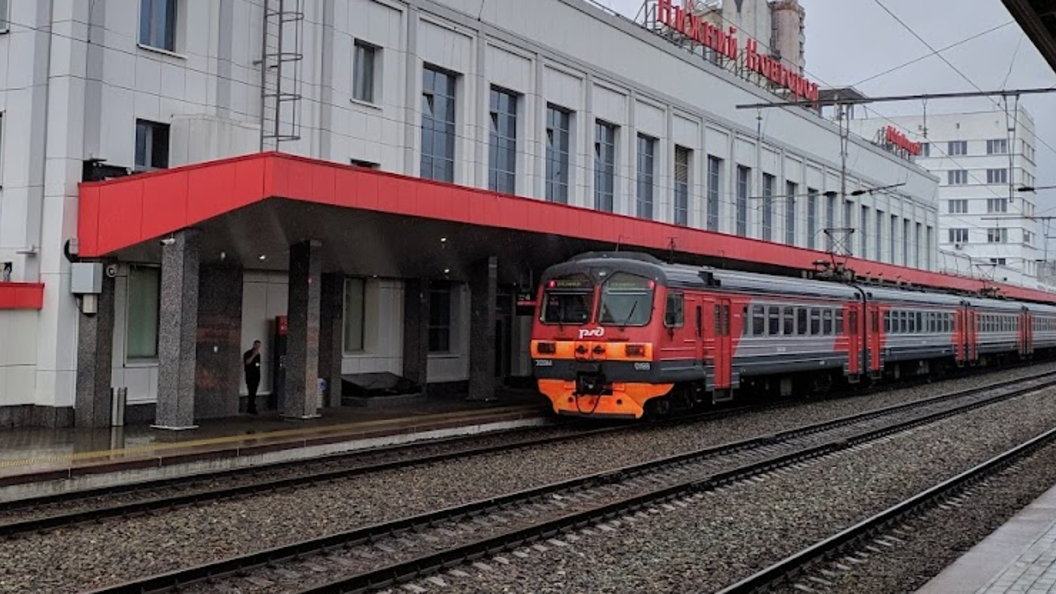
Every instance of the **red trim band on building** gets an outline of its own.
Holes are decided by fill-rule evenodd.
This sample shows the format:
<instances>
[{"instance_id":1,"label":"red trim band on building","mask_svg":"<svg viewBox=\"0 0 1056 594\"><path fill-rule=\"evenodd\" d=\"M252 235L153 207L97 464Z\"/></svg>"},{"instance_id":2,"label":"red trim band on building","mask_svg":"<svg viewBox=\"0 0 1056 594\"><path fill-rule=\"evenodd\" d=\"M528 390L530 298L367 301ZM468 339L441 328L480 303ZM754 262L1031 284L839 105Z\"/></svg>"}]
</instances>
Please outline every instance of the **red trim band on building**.
<instances>
[{"instance_id":1,"label":"red trim band on building","mask_svg":"<svg viewBox=\"0 0 1056 594\"><path fill-rule=\"evenodd\" d=\"M43 306L44 283L0 282L0 310L41 310Z\"/></svg>"},{"instance_id":2,"label":"red trim band on building","mask_svg":"<svg viewBox=\"0 0 1056 594\"><path fill-rule=\"evenodd\" d=\"M211 162L101 182L81 184L78 227L81 257L100 257L269 199L280 199L479 226L532 232L667 252L674 246L676 252L731 261L760 262L793 270L815 271L815 261L829 259L824 252L537 200L272 152ZM849 257L845 263L863 276L932 287L974 292L996 287L1003 297L1056 303L1056 294L977 279L949 275Z\"/></svg>"}]
</instances>

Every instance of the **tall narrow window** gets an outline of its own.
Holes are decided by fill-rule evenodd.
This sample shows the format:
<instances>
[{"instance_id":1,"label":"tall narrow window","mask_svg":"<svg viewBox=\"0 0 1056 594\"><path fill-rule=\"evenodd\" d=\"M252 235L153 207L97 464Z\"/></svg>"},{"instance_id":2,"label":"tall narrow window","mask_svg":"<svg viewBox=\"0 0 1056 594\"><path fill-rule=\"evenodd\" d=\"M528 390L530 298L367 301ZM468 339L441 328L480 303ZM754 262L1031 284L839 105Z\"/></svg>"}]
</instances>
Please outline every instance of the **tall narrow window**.
<instances>
[{"instance_id":1,"label":"tall narrow window","mask_svg":"<svg viewBox=\"0 0 1056 594\"><path fill-rule=\"evenodd\" d=\"M719 207L722 184L722 171L724 163L722 159L708 155L708 162L707 212L706 228L711 231L719 231Z\"/></svg>"},{"instance_id":2,"label":"tall narrow window","mask_svg":"<svg viewBox=\"0 0 1056 594\"><path fill-rule=\"evenodd\" d=\"M868 251L869 211L870 209L866 206L862 205L861 207L860 220L857 228L860 235L860 256L863 258L868 258Z\"/></svg>"},{"instance_id":3,"label":"tall narrow window","mask_svg":"<svg viewBox=\"0 0 1056 594\"><path fill-rule=\"evenodd\" d=\"M614 206L615 170L616 152L616 140L617 130L616 126L603 121L599 120L595 124L595 144L594 195L595 209L606 212L613 212Z\"/></svg>"},{"instance_id":4,"label":"tall narrow window","mask_svg":"<svg viewBox=\"0 0 1056 594\"><path fill-rule=\"evenodd\" d=\"M675 146L674 187L674 221L675 225L689 226L689 207L690 167L692 151L686 147Z\"/></svg>"},{"instance_id":5,"label":"tall narrow window","mask_svg":"<svg viewBox=\"0 0 1056 594\"><path fill-rule=\"evenodd\" d=\"M786 182L785 197L784 226L785 243L789 245L795 245L796 241L796 210L798 186L795 182Z\"/></svg>"},{"instance_id":6,"label":"tall narrow window","mask_svg":"<svg viewBox=\"0 0 1056 594\"><path fill-rule=\"evenodd\" d=\"M637 140L637 187L636 214L639 218L652 219L653 215L655 166L655 153L656 139L639 133Z\"/></svg>"},{"instance_id":7,"label":"tall narrow window","mask_svg":"<svg viewBox=\"0 0 1056 594\"><path fill-rule=\"evenodd\" d=\"M491 88L490 98L489 190L511 194L516 193L517 126L518 110L518 98L516 94L499 88Z\"/></svg>"},{"instance_id":8,"label":"tall narrow window","mask_svg":"<svg viewBox=\"0 0 1056 594\"><path fill-rule=\"evenodd\" d=\"M456 130L456 75L446 72L434 67L426 66L423 71L422 126L421 178L454 183L455 144Z\"/></svg>"},{"instance_id":9,"label":"tall narrow window","mask_svg":"<svg viewBox=\"0 0 1056 594\"><path fill-rule=\"evenodd\" d=\"M808 188L807 215L807 247L814 250L816 246L817 224L816 218L817 216L819 191L813 188Z\"/></svg>"},{"instance_id":10,"label":"tall narrow window","mask_svg":"<svg viewBox=\"0 0 1056 594\"><path fill-rule=\"evenodd\" d=\"M923 224L919 223L915 223L915 259L917 268L922 268L922 257L923 251L922 247L924 242Z\"/></svg>"},{"instance_id":11,"label":"tall narrow window","mask_svg":"<svg viewBox=\"0 0 1056 594\"><path fill-rule=\"evenodd\" d=\"M567 205L569 192L570 144L570 129L571 113L567 110L550 104L547 109L546 144L546 200Z\"/></svg>"},{"instance_id":12,"label":"tall narrow window","mask_svg":"<svg viewBox=\"0 0 1056 594\"><path fill-rule=\"evenodd\" d=\"M1008 168L1000 168L998 169L987 169L987 184L1008 184Z\"/></svg>"},{"instance_id":13,"label":"tall narrow window","mask_svg":"<svg viewBox=\"0 0 1056 594\"><path fill-rule=\"evenodd\" d=\"M967 154L967 141L950 141L948 143L947 152L949 156L959 156Z\"/></svg>"},{"instance_id":14,"label":"tall narrow window","mask_svg":"<svg viewBox=\"0 0 1056 594\"><path fill-rule=\"evenodd\" d=\"M987 213L1007 213L1008 200L1004 198L993 198L991 199L987 199Z\"/></svg>"},{"instance_id":15,"label":"tall narrow window","mask_svg":"<svg viewBox=\"0 0 1056 594\"><path fill-rule=\"evenodd\" d=\"M451 352L452 304L452 285L447 282L432 281L430 285L429 306L429 353L444 353Z\"/></svg>"},{"instance_id":16,"label":"tall narrow window","mask_svg":"<svg viewBox=\"0 0 1056 594\"><path fill-rule=\"evenodd\" d=\"M830 229L834 228L834 223L836 216L836 205L837 197L831 193L826 195L825 225L824 229ZM829 250L833 249L833 241L831 236L828 236L826 245Z\"/></svg>"},{"instance_id":17,"label":"tall narrow window","mask_svg":"<svg viewBox=\"0 0 1056 594\"><path fill-rule=\"evenodd\" d=\"M5 136L5 128L4 124L6 123L4 118L5 114L3 111L0 111L0 188L3 187L4 158Z\"/></svg>"},{"instance_id":18,"label":"tall narrow window","mask_svg":"<svg viewBox=\"0 0 1056 594\"><path fill-rule=\"evenodd\" d=\"M992 155L1007 154L1008 150L1008 146L1007 139L995 139L991 140L987 140L987 154Z\"/></svg>"},{"instance_id":19,"label":"tall narrow window","mask_svg":"<svg viewBox=\"0 0 1056 594\"><path fill-rule=\"evenodd\" d=\"M0 34L9 31L9 4L8 0L0 0Z\"/></svg>"},{"instance_id":20,"label":"tall narrow window","mask_svg":"<svg viewBox=\"0 0 1056 594\"><path fill-rule=\"evenodd\" d=\"M894 264L897 262L896 257L897 237L898 233L899 217L896 215L891 215L890 220L890 234L889 238L890 258L890 263Z\"/></svg>"},{"instance_id":21,"label":"tall narrow window","mask_svg":"<svg viewBox=\"0 0 1056 594\"><path fill-rule=\"evenodd\" d=\"M377 47L356 39L354 46L353 75L353 98L359 101L375 103L375 65L377 53Z\"/></svg>"},{"instance_id":22,"label":"tall narrow window","mask_svg":"<svg viewBox=\"0 0 1056 594\"><path fill-rule=\"evenodd\" d=\"M158 339L160 304L160 269L155 267L131 266L128 279L128 298L126 333L126 359L143 359L156 358L158 354Z\"/></svg>"},{"instance_id":23,"label":"tall narrow window","mask_svg":"<svg viewBox=\"0 0 1056 594\"><path fill-rule=\"evenodd\" d=\"M902 263L905 267L910 265L910 252L911 230L911 222L908 218L903 220L903 230L902 237L903 243Z\"/></svg>"},{"instance_id":24,"label":"tall narrow window","mask_svg":"<svg viewBox=\"0 0 1056 594\"><path fill-rule=\"evenodd\" d=\"M737 165L737 172L736 213L736 234L742 236L747 236L748 222L748 199L750 192L751 185L750 181L751 169L745 166Z\"/></svg>"},{"instance_id":25,"label":"tall narrow window","mask_svg":"<svg viewBox=\"0 0 1056 594\"><path fill-rule=\"evenodd\" d=\"M950 228L948 231L948 237L949 243L960 244L968 243L969 237L969 228Z\"/></svg>"},{"instance_id":26,"label":"tall narrow window","mask_svg":"<svg viewBox=\"0 0 1056 594\"><path fill-rule=\"evenodd\" d=\"M343 322L343 350L347 353L360 352L364 350L365 287L365 280L360 278L347 278L344 285Z\"/></svg>"},{"instance_id":27,"label":"tall narrow window","mask_svg":"<svg viewBox=\"0 0 1056 594\"><path fill-rule=\"evenodd\" d=\"M167 168L169 160L169 125L145 120L136 120L135 159L135 170L140 171L147 171Z\"/></svg>"},{"instance_id":28,"label":"tall narrow window","mask_svg":"<svg viewBox=\"0 0 1056 594\"><path fill-rule=\"evenodd\" d=\"M968 182L968 174L967 170L948 170L948 185L966 185Z\"/></svg>"},{"instance_id":29,"label":"tall narrow window","mask_svg":"<svg viewBox=\"0 0 1056 594\"><path fill-rule=\"evenodd\" d=\"M878 261L883 261L883 229L885 222L885 216L883 211L877 210L874 218L875 222L875 259Z\"/></svg>"},{"instance_id":30,"label":"tall narrow window","mask_svg":"<svg viewBox=\"0 0 1056 594\"><path fill-rule=\"evenodd\" d=\"M139 43L146 46L175 52L176 8L177 0L141 0L140 17Z\"/></svg>"},{"instance_id":31,"label":"tall narrow window","mask_svg":"<svg viewBox=\"0 0 1056 594\"><path fill-rule=\"evenodd\" d=\"M771 174L763 173L763 190L762 239L768 241L772 241L773 237L773 226L774 194L775 177Z\"/></svg>"}]
</instances>

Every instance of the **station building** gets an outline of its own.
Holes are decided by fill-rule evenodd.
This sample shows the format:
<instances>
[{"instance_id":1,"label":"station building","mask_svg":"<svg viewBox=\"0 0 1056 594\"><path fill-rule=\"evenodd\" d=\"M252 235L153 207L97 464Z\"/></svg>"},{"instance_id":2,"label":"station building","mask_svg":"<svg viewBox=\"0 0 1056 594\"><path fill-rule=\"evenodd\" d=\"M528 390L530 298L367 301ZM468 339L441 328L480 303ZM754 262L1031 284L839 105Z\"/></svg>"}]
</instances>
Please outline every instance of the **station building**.
<instances>
[{"instance_id":1,"label":"station building","mask_svg":"<svg viewBox=\"0 0 1056 594\"><path fill-rule=\"evenodd\" d=\"M489 398L500 383L532 376L528 351L533 284L544 267L585 250L633 248L688 262L802 274L827 259L838 231L851 236L846 264L868 278L979 289L978 282L935 274L938 178L907 159L852 135L843 154L839 127L808 108L738 109L739 105L810 95L812 82L750 54L752 44L730 28L672 19L678 2L656 2L638 23L581 0L353 0L334 2L259 0L48 0L5 3L1 49L0 260L10 268L0 288L0 425L103 426L109 424L111 388L127 388L126 418L175 429L193 427L198 419L238 414L244 393L240 355L257 339L264 341L263 393L281 392L281 413L307 419L341 403L342 376L390 372L420 386ZM1010 286L1009 295L1038 296Z\"/></svg>"}]
</instances>

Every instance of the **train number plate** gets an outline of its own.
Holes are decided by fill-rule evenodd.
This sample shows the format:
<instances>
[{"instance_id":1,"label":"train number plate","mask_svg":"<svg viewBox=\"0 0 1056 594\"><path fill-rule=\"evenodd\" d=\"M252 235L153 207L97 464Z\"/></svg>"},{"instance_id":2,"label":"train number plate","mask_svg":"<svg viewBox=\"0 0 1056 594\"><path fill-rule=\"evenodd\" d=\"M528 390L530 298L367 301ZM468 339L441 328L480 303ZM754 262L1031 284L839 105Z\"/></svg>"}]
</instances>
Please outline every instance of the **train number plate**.
<instances>
[{"instance_id":1,"label":"train number plate","mask_svg":"<svg viewBox=\"0 0 1056 594\"><path fill-rule=\"evenodd\" d=\"M535 359L535 367L553 367L553 361L548 359Z\"/></svg>"},{"instance_id":2,"label":"train number plate","mask_svg":"<svg viewBox=\"0 0 1056 594\"><path fill-rule=\"evenodd\" d=\"M636 371L647 371L651 370L651 362L635 362L634 367Z\"/></svg>"}]
</instances>

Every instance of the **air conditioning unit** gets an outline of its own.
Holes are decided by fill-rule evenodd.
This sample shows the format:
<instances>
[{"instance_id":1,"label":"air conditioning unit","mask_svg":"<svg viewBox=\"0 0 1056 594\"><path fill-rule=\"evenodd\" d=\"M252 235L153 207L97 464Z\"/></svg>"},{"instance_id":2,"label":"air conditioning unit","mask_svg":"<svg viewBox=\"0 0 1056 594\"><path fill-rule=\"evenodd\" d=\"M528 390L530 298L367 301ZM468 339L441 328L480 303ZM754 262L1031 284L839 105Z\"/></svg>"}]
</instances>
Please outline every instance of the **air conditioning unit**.
<instances>
[{"instance_id":1,"label":"air conditioning unit","mask_svg":"<svg viewBox=\"0 0 1056 594\"><path fill-rule=\"evenodd\" d=\"M962 243L955 243L954 245L955 249L959 250L963 250L964 246Z\"/></svg>"}]
</instances>

